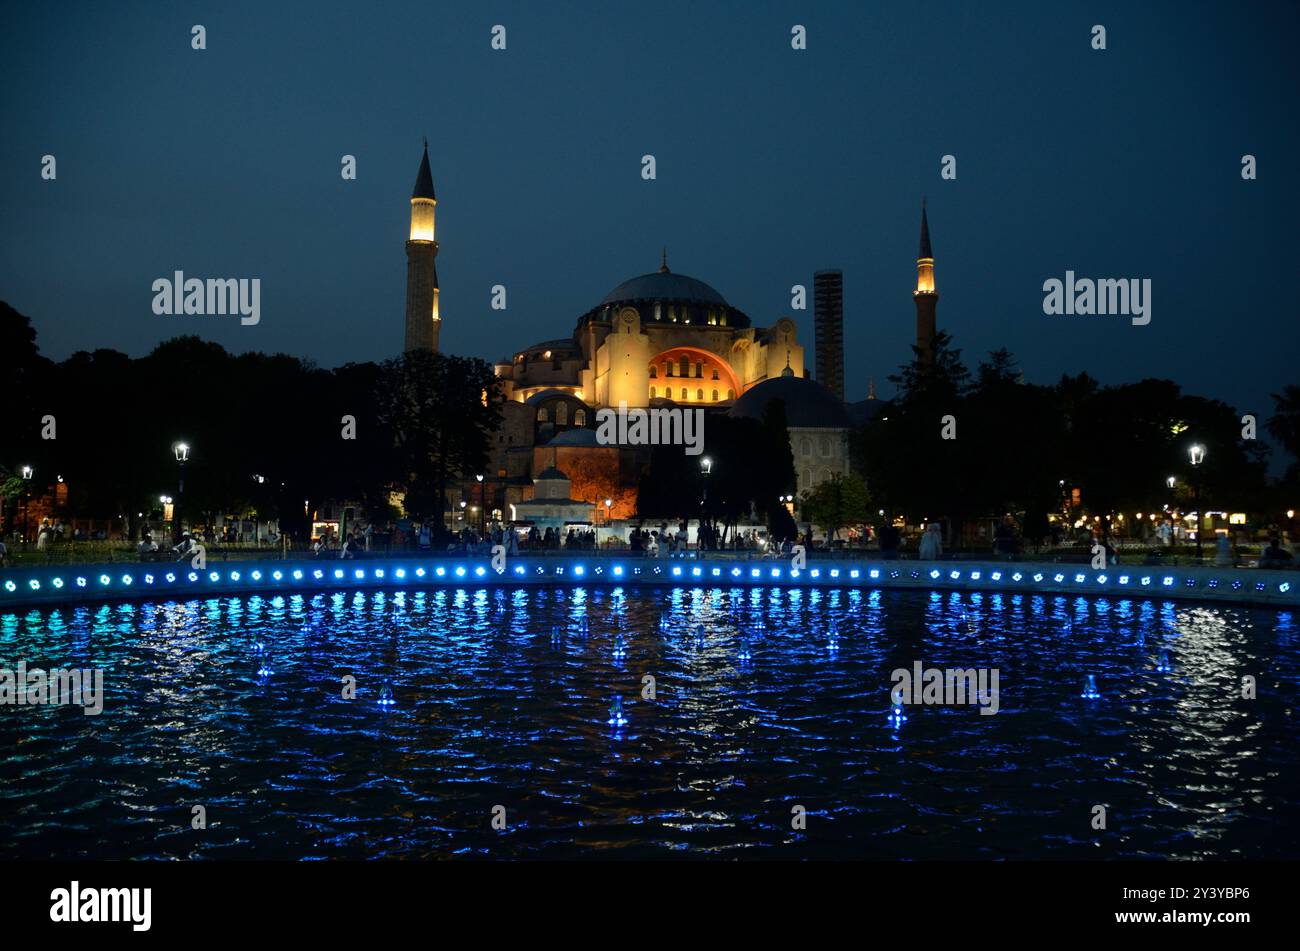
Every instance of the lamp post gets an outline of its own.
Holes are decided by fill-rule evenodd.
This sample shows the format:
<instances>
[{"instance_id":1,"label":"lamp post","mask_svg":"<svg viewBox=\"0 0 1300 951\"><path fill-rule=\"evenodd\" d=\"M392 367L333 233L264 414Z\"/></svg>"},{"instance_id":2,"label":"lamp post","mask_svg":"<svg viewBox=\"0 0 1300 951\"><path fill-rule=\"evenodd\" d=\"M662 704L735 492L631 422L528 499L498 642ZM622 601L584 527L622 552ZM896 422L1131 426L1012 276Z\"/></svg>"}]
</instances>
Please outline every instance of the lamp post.
<instances>
[{"instance_id":1,"label":"lamp post","mask_svg":"<svg viewBox=\"0 0 1300 951\"><path fill-rule=\"evenodd\" d=\"M1192 467L1194 500L1196 507L1196 553L1198 565L1202 557L1202 513L1200 501L1200 485L1199 468L1205 457L1205 448L1198 444L1193 444L1189 450L1189 456Z\"/></svg>"},{"instance_id":2,"label":"lamp post","mask_svg":"<svg viewBox=\"0 0 1300 951\"><path fill-rule=\"evenodd\" d=\"M482 473L475 476L479 488L480 538L485 534L485 488L484 481L485 477Z\"/></svg>"},{"instance_id":3,"label":"lamp post","mask_svg":"<svg viewBox=\"0 0 1300 951\"><path fill-rule=\"evenodd\" d=\"M701 467L704 477L701 528L706 524L711 524L708 517L708 477L711 473L712 465L711 457L706 456L701 459ZM699 548L704 549L704 540L702 536L700 540Z\"/></svg>"},{"instance_id":4,"label":"lamp post","mask_svg":"<svg viewBox=\"0 0 1300 951\"><path fill-rule=\"evenodd\" d=\"M183 501L185 467L190 453L190 446L181 440L173 444L173 452L179 468L178 490L173 509L173 545L179 545L181 538L181 512Z\"/></svg>"},{"instance_id":5,"label":"lamp post","mask_svg":"<svg viewBox=\"0 0 1300 951\"><path fill-rule=\"evenodd\" d=\"M21 475L24 482L23 497L23 546L26 550L28 540L29 528L28 523L29 519L30 501L30 486L33 475L33 471L32 467L28 465L21 466Z\"/></svg>"}]
</instances>

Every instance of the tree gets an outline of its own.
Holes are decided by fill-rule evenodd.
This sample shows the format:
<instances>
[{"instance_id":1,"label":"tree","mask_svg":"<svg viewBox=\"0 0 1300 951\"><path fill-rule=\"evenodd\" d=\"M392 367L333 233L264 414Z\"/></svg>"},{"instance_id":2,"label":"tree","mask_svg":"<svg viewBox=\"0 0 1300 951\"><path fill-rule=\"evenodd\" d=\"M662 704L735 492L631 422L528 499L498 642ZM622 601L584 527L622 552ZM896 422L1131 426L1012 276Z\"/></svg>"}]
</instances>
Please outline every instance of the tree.
<instances>
[{"instance_id":1,"label":"tree","mask_svg":"<svg viewBox=\"0 0 1300 951\"><path fill-rule=\"evenodd\" d=\"M828 540L833 539L836 533L843 528L864 523L869 515L870 496L865 482L858 475L835 473L830 479L803 493L801 500L801 509L808 519L826 531Z\"/></svg>"}]
</instances>

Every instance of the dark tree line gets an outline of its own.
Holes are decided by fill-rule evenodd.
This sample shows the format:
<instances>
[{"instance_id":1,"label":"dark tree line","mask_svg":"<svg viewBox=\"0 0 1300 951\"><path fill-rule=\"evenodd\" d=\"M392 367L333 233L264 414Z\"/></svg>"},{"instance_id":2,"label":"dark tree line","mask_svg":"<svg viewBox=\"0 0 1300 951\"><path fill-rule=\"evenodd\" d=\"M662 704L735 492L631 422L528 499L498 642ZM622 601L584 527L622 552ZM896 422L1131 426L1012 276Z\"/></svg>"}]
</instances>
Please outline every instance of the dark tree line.
<instances>
[{"instance_id":1,"label":"dark tree line","mask_svg":"<svg viewBox=\"0 0 1300 951\"><path fill-rule=\"evenodd\" d=\"M1267 482L1268 446L1243 436L1242 414L1222 402L1186 394L1172 381L1152 379L1106 387L1086 374L1065 376L1052 387L1022 383L1013 357L1005 349L991 353L972 375L946 333L936 339L933 365L926 367L916 358L891 377L899 394L854 435L854 462L866 476L875 504L915 522L944 518L957 525L972 518L1013 513L1031 540L1047 534L1047 515L1070 504L1067 494L1078 488L1082 507L1103 519L1103 532L1109 532L1108 515L1117 512L1158 512L1176 496L1186 507L1187 487L1199 484L1203 508L1232 506L1263 514L1295 489L1295 466L1281 485ZM1299 451L1300 388L1291 386L1274 399L1278 406L1266 427L1291 454ZM1205 461L1194 471L1187 450L1194 442L1206 447ZM1171 475L1177 480L1174 491L1166 483Z\"/></svg>"},{"instance_id":2,"label":"dark tree line","mask_svg":"<svg viewBox=\"0 0 1300 951\"><path fill-rule=\"evenodd\" d=\"M69 487L68 511L78 517L125 518L134 535L139 513L157 511L159 495L176 496L179 471L171 446L181 440L192 446L185 472L184 519L211 523L212 515L256 512L259 517L279 520L283 530L302 540L310 528L309 513L331 500L358 502L368 519L389 517L391 492L406 492L408 512L436 518L447 482L461 472L481 471L499 412L492 366L480 360L415 353L381 363L353 363L329 371L288 355L236 354L192 336L171 339L139 359L111 350L79 352L57 363L40 356L29 319L0 303L0 373L7 382L0 422L0 483L11 496L21 489L18 466L34 466L33 486L48 487L60 474Z\"/></svg>"}]
</instances>

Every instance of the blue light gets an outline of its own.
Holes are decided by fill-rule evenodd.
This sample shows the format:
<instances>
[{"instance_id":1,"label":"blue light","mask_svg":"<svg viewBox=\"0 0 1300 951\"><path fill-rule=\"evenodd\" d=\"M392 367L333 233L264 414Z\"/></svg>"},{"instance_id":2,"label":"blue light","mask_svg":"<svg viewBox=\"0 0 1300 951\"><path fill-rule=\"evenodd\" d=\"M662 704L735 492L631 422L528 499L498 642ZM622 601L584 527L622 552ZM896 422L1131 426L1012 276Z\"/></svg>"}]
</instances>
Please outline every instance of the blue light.
<instances>
[{"instance_id":1,"label":"blue light","mask_svg":"<svg viewBox=\"0 0 1300 951\"><path fill-rule=\"evenodd\" d=\"M154 584L154 576L151 574L146 574L144 577L145 582L148 584ZM61 582L57 585L61 587Z\"/></svg>"},{"instance_id":2,"label":"blue light","mask_svg":"<svg viewBox=\"0 0 1300 951\"><path fill-rule=\"evenodd\" d=\"M105 586L109 585L112 579L106 574L102 574L99 579L100 583Z\"/></svg>"},{"instance_id":3,"label":"blue light","mask_svg":"<svg viewBox=\"0 0 1300 951\"><path fill-rule=\"evenodd\" d=\"M1060 573L1054 574L1054 579L1055 583L1059 584L1064 581L1064 575Z\"/></svg>"},{"instance_id":4,"label":"blue light","mask_svg":"<svg viewBox=\"0 0 1300 951\"><path fill-rule=\"evenodd\" d=\"M61 589L64 585L63 578L55 577L52 583L56 589Z\"/></svg>"},{"instance_id":5,"label":"blue light","mask_svg":"<svg viewBox=\"0 0 1300 951\"><path fill-rule=\"evenodd\" d=\"M815 579L820 577L820 569L810 569L810 576Z\"/></svg>"},{"instance_id":6,"label":"blue light","mask_svg":"<svg viewBox=\"0 0 1300 951\"><path fill-rule=\"evenodd\" d=\"M1075 574L1074 579L1075 583L1083 584L1086 580L1085 575L1081 574Z\"/></svg>"},{"instance_id":7,"label":"blue light","mask_svg":"<svg viewBox=\"0 0 1300 951\"><path fill-rule=\"evenodd\" d=\"M1002 576L1001 572L996 571L991 573L990 578L995 582L1001 581Z\"/></svg>"},{"instance_id":8,"label":"blue light","mask_svg":"<svg viewBox=\"0 0 1300 951\"><path fill-rule=\"evenodd\" d=\"M732 568L731 573L733 577L739 577L742 573L740 568L736 567Z\"/></svg>"},{"instance_id":9,"label":"blue light","mask_svg":"<svg viewBox=\"0 0 1300 951\"><path fill-rule=\"evenodd\" d=\"M573 573L577 576L581 576L584 574L585 570L584 566L580 565L575 565L573 569Z\"/></svg>"},{"instance_id":10,"label":"blue light","mask_svg":"<svg viewBox=\"0 0 1300 951\"><path fill-rule=\"evenodd\" d=\"M475 570L475 574L480 577L484 576L487 570L482 566L478 566ZM579 567L576 571L576 573L581 574L583 570Z\"/></svg>"},{"instance_id":11,"label":"blue light","mask_svg":"<svg viewBox=\"0 0 1300 951\"><path fill-rule=\"evenodd\" d=\"M1085 699L1097 699L1101 696L1097 689L1095 679L1095 675L1089 674L1086 678L1082 692L1080 696Z\"/></svg>"},{"instance_id":12,"label":"blue light","mask_svg":"<svg viewBox=\"0 0 1300 951\"><path fill-rule=\"evenodd\" d=\"M714 567L711 571L711 575L714 577L719 577L721 574L721 568Z\"/></svg>"},{"instance_id":13,"label":"blue light","mask_svg":"<svg viewBox=\"0 0 1300 951\"><path fill-rule=\"evenodd\" d=\"M381 579L385 577L385 573L384 569L380 568L381 569L376 569L374 574L377 579Z\"/></svg>"},{"instance_id":14,"label":"blue light","mask_svg":"<svg viewBox=\"0 0 1300 951\"><path fill-rule=\"evenodd\" d=\"M219 572L213 571L209 573L209 581L216 582L220 580Z\"/></svg>"},{"instance_id":15,"label":"blue light","mask_svg":"<svg viewBox=\"0 0 1300 951\"><path fill-rule=\"evenodd\" d=\"M832 578L838 578L840 575L840 569L831 569L829 573Z\"/></svg>"},{"instance_id":16,"label":"blue light","mask_svg":"<svg viewBox=\"0 0 1300 951\"><path fill-rule=\"evenodd\" d=\"M169 583L174 583L176 579L175 573L169 572L165 576L165 580Z\"/></svg>"},{"instance_id":17,"label":"blue light","mask_svg":"<svg viewBox=\"0 0 1300 951\"><path fill-rule=\"evenodd\" d=\"M334 569L333 575L335 579L342 579L344 576L344 571L341 569Z\"/></svg>"},{"instance_id":18,"label":"blue light","mask_svg":"<svg viewBox=\"0 0 1300 951\"><path fill-rule=\"evenodd\" d=\"M1167 653L1162 652L1156 666L1156 671L1164 673L1172 670Z\"/></svg>"},{"instance_id":19,"label":"blue light","mask_svg":"<svg viewBox=\"0 0 1300 951\"><path fill-rule=\"evenodd\" d=\"M871 569L869 572L869 577L874 580L879 579L880 575L880 571L877 569Z\"/></svg>"},{"instance_id":20,"label":"blue light","mask_svg":"<svg viewBox=\"0 0 1300 951\"><path fill-rule=\"evenodd\" d=\"M609 710L609 717L606 724L616 727L620 727L626 725L628 721L623 712L622 702L621 697L615 696Z\"/></svg>"},{"instance_id":21,"label":"blue light","mask_svg":"<svg viewBox=\"0 0 1300 951\"><path fill-rule=\"evenodd\" d=\"M1107 583L1108 577L1103 574L1096 577L1096 583L1103 585Z\"/></svg>"},{"instance_id":22,"label":"blue light","mask_svg":"<svg viewBox=\"0 0 1300 951\"><path fill-rule=\"evenodd\" d=\"M1162 580L1162 584L1165 586L1172 586L1175 579L1171 576L1165 576Z\"/></svg>"},{"instance_id":23,"label":"blue light","mask_svg":"<svg viewBox=\"0 0 1300 951\"><path fill-rule=\"evenodd\" d=\"M975 581L979 581L981 578L981 572L977 571L971 571L971 580Z\"/></svg>"},{"instance_id":24,"label":"blue light","mask_svg":"<svg viewBox=\"0 0 1300 951\"><path fill-rule=\"evenodd\" d=\"M230 580L236 582L240 580L240 573L237 571L232 571L230 574Z\"/></svg>"},{"instance_id":25,"label":"blue light","mask_svg":"<svg viewBox=\"0 0 1300 951\"><path fill-rule=\"evenodd\" d=\"M524 566L520 565L516 565L514 569L516 575L525 575L525 570Z\"/></svg>"},{"instance_id":26,"label":"blue light","mask_svg":"<svg viewBox=\"0 0 1300 951\"><path fill-rule=\"evenodd\" d=\"M1120 585L1128 585L1129 581L1129 576L1125 575L1121 575L1118 580Z\"/></svg>"},{"instance_id":27,"label":"blue light","mask_svg":"<svg viewBox=\"0 0 1300 951\"><path fill-rule=\"evenodd\" d=\"M426 575L426 569L422 567L418 567L415 571L416 576L423 579Z\"/></svg>"},{"instance_id":28,"label":"blue light","mask_svg":"<svg viewBox=\"0 0 1300 951\"><path fill-rule=\"evenodd\" d=\"M303 572L300 570L294 570L292 574L294 580L302 580L303 576Z\"/></svg>"},{"instance_id":29,"label":"blue light","mask_svg":"<svg viewBox=\"0 0 1300 951\"><path fill-rule=\"evenodd\" d=\"M355 579L360 580L364 579L365 573L363 569L354 569L354 575Z\"/></svg>"},{"instance_id":30,"label":"blue light","mask_svg":"<svg viewBox=\"0 0 1300 951\"><path fill-rule=\"evenodd\" d=\"M316 580L321 580L323 577L323 571L319 569L315 569L313 572L313 578Z\"/></svg>"},{"instance_id":31,"label":"blue light","mask_svg":"<svg viewBox=\"0 0 1300 951\"><path fill-rule=\"evenodd\" d=\"M435 573L437 577L441 577L445 576L446 572L444 567L439 566L435 569Z\"/></svg>"},{"instance_id":32,"label":"blue light","mask_svg":"<svg viewBox=\"0 0 1300 951\"><path fill-rule=\"evenodd\" d=\"M393 696L392 690L389 686L385 685L380 691L378 703L381 707L393 706L396 702Z\"/></svg>"},{"instance_id":33,"label":"blue light","mask_svg":"<svg viewBox=\"0 0 1300 951\"><path fill-rule=\"evenodd\" d=\"M781 569L777 568L771 568L770 574L772 578L781 578Z\"/></svg>"},{"instance_id":34,"label":"blue light","mask_svg":"<svg viewBox=\"0 0 1300 951\"><path fill-rule=\"evenodd\" d=\"M188 573L187 578L191 583L199 581L199 575L195 572L192 571Z\"/></svg>"},{"instance_id":35,"label":"blue light","mask_svg":"<svg viewBox=\"0 0 1300 951\"><path fill-rule=\"evenodd\" d=\"M853 579L858 579L860 576L860 572L857 568L850 571L850 577Z\"/></svg>"},{"instance_id":36,"label":"blue light","mask_svg":"<svg viewBox=\"0 0 1300 951\"><path fill-rule=\"evenodd\" d=\"M792 579L796 579L799 577L800 573L798 569L792 568L790 572L790 576Z\"/></svg>"},{"instance_id":37,"label":"blue light","mask_svg":"<svg viewBox=\"0 0 1300 951\"><path fill-rule=\"evenodd\" d=\"M1150 576L1145 576L1140 579L1140 585L1146 586L1150 584L1151 580Z\"/></svg>"},{"instance_id":38,"label":"blue light","mask_svg":"<svg viewBox=\"0 0 1300 951\"><path fill-rule=\"evenodd\" d=\"M36 579L31 579L29 582L29 587L33 590L39 590L41 586L40 581Z\"/></svg>"},{"instance_id":39,"label":"blue light","mask_svg":"<svg viewBox=\"0 0 1300 951\"><path fill-rule=\"evenodd\" d=\"M753 568L751 571L751 577L757 578L761 576L761 571L757 568Z\"/></svg>"},{"instance_id":40,"label":"blue light","mask_svg":"<svg viewBox=\"0 0 1300 951\"><path fill-rule=\"evenodd\" d=\"M620 577L622 576L624 571L623 566L619 565L614 565L612 571L613 575Z\"/></svg>"},{"instance_id":41,"label":"blue light","mask_svg":"<svg viewBox=\"0 0 1300 951\"><path fill-rule=\"evenodd\" d=\"M1279 591L1284 594L1290 591L1291 586L1289 582L1284 582L1279 585Z\"/></svg>"},{"instance_id":42,"label":"blue light","mask_svg":"<svg viewBox=\"0 0 1300 951\"><path fill-rule=\"evenodd\" d=\"M263 678L268 676L272 673L269 667L264 664L260 666L257 672L258 676Z\"/></svg>"},{"instance_id":43,"label":"blue light","mask_svg":"<svg viewBox=\"0 0 1300 951\"><path fill-rule=\"evenodd\" d=\"M75 583L78 587L82 588L86 587L87 579L84 577L78 576Z\"/></svg>"},{"instance_id":44,"label":"blue light","mask_svg":"<svg viewBox=\"0 0 1300 951\"><path fill-rule=\"evenodd\" d=\"M1019 572L1014 572L1012 578L1014 582L1019 582L1023 579L1023 575Z\"/></svg>"},{"instance_id":45,"label":"blue light","mask_svg":"<svg viewBox=\"0 0 1300 951\"><path fill-rule=\"evenodd\" d=\"M932 579L939 579L941 572L937 569L932 569L929 574Z\"/></svg>"},{"instance_id":46,"label":"blue light","mask_svg":"<svg viewBox=\"0 0 1300 951\"><path fill-rule=\"evenodd\" d=\"M454 570L455 575L458 577L464 577L466 573L466 569L462 566L457 566Z\"/></svg>"},{"instance_id":47,"label":"blue light","mask_svg":"<svg viewBox=\"0 0 1300 951\"><path fill-rule=\"evenodd\" d=\"M960 577L960 572L956 570L952 570L949 574L950 580L958 580Z\"/></svg>"},{"instance_id":48,"label":"blue light","mask_svg":"<svg viewBox=\"0 0 1300 951\"><path fill-rule=\"evenodd\" d=\"M681 568L678 566L674 566L671 571L672 575L676 577L681 575Z\"/></svg>"},{"instance_id":49,"label":"blue light","mask_svg":"<svg viewBox=\"0 0 1300 951\"><path fill-rule=\"evenodd\" d=\"M700 577L702 574L702 570L699 566L692 568L692 575L695 577Z\"/></svg>"},{"instance_id":50,"label":"blue light","mask_svg":"<svg viewBox=\"0 0 1300 951\"><path fill-rule=\"evenodd\" d=\"M260 581L262 577L262 574L260 570L254 570L251 574L252 579L255 581Z\"/></svg>"},{"instance_id":51,"label":"blue light","mask_svg":"<svg viewBox=\"0 0 1300 951\"><path fill-rule=\"evenodd\" d=\"M1044 576L1040 573L1035 573L1033 576L1033 581L1037 583L1041 583Z\"/></svg>"},{"instance_id":52,"label":"blue light","mask_svg":"<svg viewBox=\"0 0 1300 951\"><path fill-rule=\"evenodd\" d=\"M5 589L11 593L16 590L17 586L12 580L5 581Z\"/></svg>"}]
</instances>

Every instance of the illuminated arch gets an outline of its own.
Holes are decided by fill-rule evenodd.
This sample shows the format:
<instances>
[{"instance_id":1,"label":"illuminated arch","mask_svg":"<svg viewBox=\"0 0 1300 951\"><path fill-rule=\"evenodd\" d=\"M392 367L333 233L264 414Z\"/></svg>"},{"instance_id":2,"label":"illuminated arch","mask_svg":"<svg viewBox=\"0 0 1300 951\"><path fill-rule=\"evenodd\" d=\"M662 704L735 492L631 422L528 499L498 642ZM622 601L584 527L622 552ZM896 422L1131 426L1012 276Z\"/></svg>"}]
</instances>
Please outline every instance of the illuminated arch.
<instances>
[{"instance_id":1,"label":"illuminated arch","mask_svg":"<svg viewBox=\"0 0 1300 951\"><path fill-rule=\"evenodd\" d=\"M697 392L708 383L708 393L725 391L733 395L742 389L735 373L727 362L716 354L701 348L678 346L662 351L650 360L650 378L665 378L669 376L667 368L673 366L672 379L687 384L686 393ZM684 377L679 373L683 359L688 363L689 375ZM721 402L715 397L713 402Z\"/></svg>"}]
</instances>

